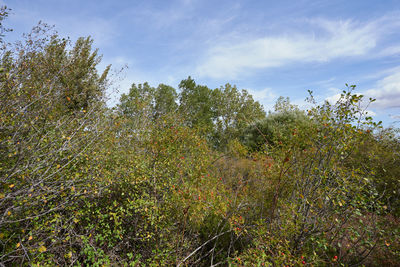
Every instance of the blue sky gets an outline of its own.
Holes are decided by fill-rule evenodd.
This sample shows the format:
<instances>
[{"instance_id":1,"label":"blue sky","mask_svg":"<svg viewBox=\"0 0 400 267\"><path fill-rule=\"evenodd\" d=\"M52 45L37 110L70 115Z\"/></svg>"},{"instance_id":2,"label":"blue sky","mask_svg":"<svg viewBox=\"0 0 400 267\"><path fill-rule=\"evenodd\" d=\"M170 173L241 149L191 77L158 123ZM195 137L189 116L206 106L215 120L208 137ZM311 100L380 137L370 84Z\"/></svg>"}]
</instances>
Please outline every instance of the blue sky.
<instances>
[{"instance_id":1,"label":"blue sky","mask_svg":"<svg viewBox=\"0 0 400 267\"><path fill-rule=\"evenodd\" d=\"M362 1L305 0L289 1L210 1L206 0L138 1L120 0L116 1L50 0L0 0L4 4L13 10L6 24L15 30L8 38L16 39L24 32L28 32L40 20L54 26L61 36L69 36L73 40L80 36L93 36L95 45L103 56L102 67L112 64L117 70L126 64L128 68L123 71L122 80L115 81L120 87L120 92L128 92L131 83L149 82L153 86L164 83L177 87L180 81L190 75L199 83L215 88L231 82L241 89L246 89L269 110L280 95L289 97L296 104L303 106L308 89L313 90L318 100L335 99L346 83L357 85L357 92L378 100L368 108L377 120L383 120L386 126L400 119L400 0ZM114 93L112 103L119 96Z\"/></svg>"}]
</instances>

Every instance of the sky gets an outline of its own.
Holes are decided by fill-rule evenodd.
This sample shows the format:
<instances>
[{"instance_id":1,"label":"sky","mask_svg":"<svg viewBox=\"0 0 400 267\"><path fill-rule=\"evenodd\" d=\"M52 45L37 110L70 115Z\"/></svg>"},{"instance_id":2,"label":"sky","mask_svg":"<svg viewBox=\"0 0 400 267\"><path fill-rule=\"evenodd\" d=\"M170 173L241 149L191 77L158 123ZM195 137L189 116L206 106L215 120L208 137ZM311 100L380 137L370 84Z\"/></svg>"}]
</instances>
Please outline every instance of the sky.
<instances>
[{"instance_id":1,"label":"sky","mask_svg":"<svg viewBox=\"0 0 400 267\"><path fill-rule=\"evenodd\" d=\"M400 0L300 0L293 1L186 0L108 0L0 0L1 4L13 9L4 25L15 30L6 38L17 40L40 21L54 25L60 36L74 40L82 36L92 36L95 46L103 56L100 69L111 63L116 72L123 68L115 82L119 93L112 90L110 104L116 104L120 93L127 93L132 83L149 82L152 87L162 83L177 87L180 81L190 76L198 83L213 88L221 87L227 83L234 84L240 89L247 89L267 110L271 110L278 96L290 97L291 102L303 108L307 107L304 100L308 95L307 90L312 90L318 101L334 101L347 84L356 86L356 92L377 100L367 108L376 120L382 120L385 126L400 126Z\"/></svg>"}]
</instances>

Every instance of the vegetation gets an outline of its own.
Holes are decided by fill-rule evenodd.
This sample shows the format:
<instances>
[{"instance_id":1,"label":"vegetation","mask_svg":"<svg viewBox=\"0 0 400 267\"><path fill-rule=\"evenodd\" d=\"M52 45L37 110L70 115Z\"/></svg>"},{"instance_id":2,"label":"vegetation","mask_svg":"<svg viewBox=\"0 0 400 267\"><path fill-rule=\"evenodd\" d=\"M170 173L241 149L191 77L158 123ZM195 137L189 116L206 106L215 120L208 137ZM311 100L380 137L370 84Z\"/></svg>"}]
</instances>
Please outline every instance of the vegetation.
<instances>
[{"instance_id":1,"label":"vegetation","mask_svg":"<svg viewBox=\"0 0 400 267\"><path fill-rule=\"evenodd\" d=\"M284 98L279 99L273 112L265 114L261 105L247 92L229 84L213 90L188 78L179 83L179 90L164 84L153 87L146 83L132 86L129 92L121 96L119 104L113 108L106 107L106 91L110 88L109 67L99 74L97 68L101 59L89 38L80 38L74 43L55 34L45 24L40 24L20 42L9 45L3 38L7 31L1 23L0 96L0 265L167 266L196 266L221 265L272 266L397 265L400 261L400 153L400 139L396 129L384 129L363 111L363 96L353 94L354 86L347 86L337 104L316 104L310 91L309 102L313 107L306 111L301 110ZM0 24L7 16L7 8L0 10Z\"/></svg>"}]
</instances>

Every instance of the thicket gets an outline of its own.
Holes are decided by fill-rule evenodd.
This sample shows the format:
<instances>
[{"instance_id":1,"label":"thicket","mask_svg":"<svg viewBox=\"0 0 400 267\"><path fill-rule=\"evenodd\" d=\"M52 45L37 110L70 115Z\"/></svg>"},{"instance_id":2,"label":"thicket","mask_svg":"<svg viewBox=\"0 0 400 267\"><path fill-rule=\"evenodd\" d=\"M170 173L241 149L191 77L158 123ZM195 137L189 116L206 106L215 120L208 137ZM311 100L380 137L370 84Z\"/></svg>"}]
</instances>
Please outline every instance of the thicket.
<instances>
[{"instance_id":1,"label":"thicket","mask_svg":"<svg viewBox=\"0 0 400 267\"><path fill-rule=\"evenodd\" d=\"M114 109L106 106L106 92L110 89L109 66L99 75L97 67L101 59L90 38L80 38L74 43L53 33L42 23L20 42L9 44L3 38L7 31L1 23L0 95L0 263L6 265L39 265L204 266L213 265L284 266L309 265L321 266L346 265L395 265L400 263L399 230L399 175L400 149L399 137L395 129L385 129L365 115L362 96L353 93L354 86L348 86L337 103L317 105L310 94L309 100L313 107L304 112L283 98L279 99L273 113L265 114L262 107L249 93L228 84L213 90L197 84L190 77L180 82L179 93L172 87L161 84L156 88L147 84L133 85ZM1 8L0 23L7 17L7 8Z\"/></svg>"}]
</instances>

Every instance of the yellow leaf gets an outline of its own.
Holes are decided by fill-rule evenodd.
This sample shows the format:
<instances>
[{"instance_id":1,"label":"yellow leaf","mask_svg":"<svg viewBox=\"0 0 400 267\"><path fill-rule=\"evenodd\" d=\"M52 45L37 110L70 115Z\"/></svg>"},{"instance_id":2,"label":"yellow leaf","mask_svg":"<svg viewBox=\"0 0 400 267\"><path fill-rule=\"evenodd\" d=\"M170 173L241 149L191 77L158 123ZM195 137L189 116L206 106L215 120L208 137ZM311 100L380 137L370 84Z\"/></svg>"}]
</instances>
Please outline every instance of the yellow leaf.
<instances>
[{"instance_id":1,"label":"yellow leaf","mask_svg":"<svg viewBox=\"0 0 400 267\"><path fill-rule=\"evenodd\" d=\"M4 193L0 193L0 199L2 199L6 196L5 195Z\"/></svg>"},{"instance_id":2,"label":"yellow leaf","mask_svg":"<svg viewBox=\"0 0 400 267\"><path fill-rule=\"evenodd\" d=\"M8 186L10 187L8 188L12 188L16 185L12 184Z\"/></svg>"},{"instance_id":3,"label":"yellow leaf","mask_svg":"<svg viewBox=\"0 0 400 267\"><path fill-rule=\"evenodd\" d=\"M0 233L0 239L3 239L4 235L4 233Z\"/></svg>"},{"instance_id":4,"label":"yellow leaf","mask_svg":"<svg viewBox=\"0 0 400 267\"><path fill-rule=\"evenodd\" d=\"M17 243L16 248L20 247L21 244L19 243Z\"/></svg>"},{"instance_id":5,"label":"yellow leaf","mask_svg":"<svg viewBox=\"0 0 400 267\"><path fill-rule=\"evenodd\" d=\"M58 164L57 167L58 168L62 167Z\"/></svg>"},{"instance_id":6,"label":"yellow leaf","mask_svg":"<svg viewBox=\"0 0 400 267\"><path fill-rule=\"evenodd\" d=\"M11 211L8 211L7 214L9 217L11 215Z\"/></svg>"},{"instance_id":7,"label":"yellow leaf","mask_svg":"<svg viewBox=\"0 0 400 267\"><path fill-rule=\"evenodd\" d=\"M38 251L42 253L46 251L48 249L44 246L40 246L42 247L39 247Z\"/></svg>"},{"instance_id":8,"label":"yellow leaf","mask_svg":"<svg viewBox=\"0 0 400 267\"><path fill-rule=\"evenodd\" d=\"M28 239L29 241L33 239L32 235L31 237L30 235Z\"/></svg>"}]
</instances>

